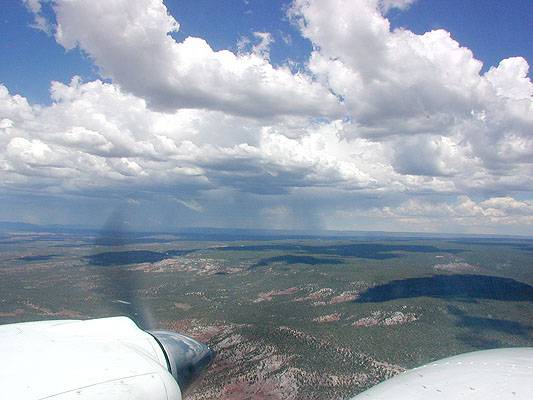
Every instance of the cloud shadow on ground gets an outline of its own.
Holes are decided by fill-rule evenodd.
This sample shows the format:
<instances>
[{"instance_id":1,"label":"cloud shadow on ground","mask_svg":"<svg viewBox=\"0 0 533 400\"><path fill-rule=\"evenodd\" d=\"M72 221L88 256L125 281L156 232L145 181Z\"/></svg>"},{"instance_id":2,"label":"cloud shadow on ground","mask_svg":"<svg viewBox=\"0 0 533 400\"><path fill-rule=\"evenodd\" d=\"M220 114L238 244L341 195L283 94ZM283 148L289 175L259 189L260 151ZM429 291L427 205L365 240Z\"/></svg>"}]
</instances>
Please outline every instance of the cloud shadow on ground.
<instances>
[{"instance_id":1,"label":"cloud shadow on ground","mask_svg":"<svg viewBox=\"0 0 533 400\"><path fill-rule=\"evenodd\" d=\"M218 250L225 251L273 251L277 250L298 252L308 254L350 257L381 260L396 258L403 256L397 252L432 253L446 253L455 254L465 251L458 249L442 249L435 246L425 245L389 244L363 243L357 243L353 244L347 244L327 246L315 246L291 244L258 245L246 246L232 246L215 248Z\"/></svg>"},{"instance_id":2,"label":"cloud shadow on ground","mask_svg":"<svg viewBox=\"0 0 533 400\"><path fill-rule=\"evenodd\" d=\"M461 274L453 275L434 275L430 277L411 278L391 281L385 284L373 287L362 293L356 302L382 302L404 298L427 297L471 300L482 299L488 299L506 301L533 301L533 287L512 279L483 275Z\"/></svg>"},{"instance_id":3,"label":"cloud shadow on ground","mask_svg":"<svg viewBox=\"0 0 533 400\"><path fill-rule=\"evenodd\" d=\"M85 257L90 265L104 266L119 265L125 265L139 263L151 263L160 261L177 256L185 255L193 252L196 250L171 250L164 252L156 252L145 250L133 250L129 251L103 252Z\"/></svg>"},{"instance_id":4,"label":"cloud shadow on ground","mask_svg":"<svg viewBox=\"0 0 533 400\"><path fill-rule=\"evenodd\" d=\"M489 330L526 337L533 331L531 327L527 326L515 321L503 319L479 317L470 316L464 311L454 306L449 306L448 311L452 314L458 317L458 321L456 322L456 326L462 328L467 328L471 330L473 334Z\"/></svg>"}]
</instances>

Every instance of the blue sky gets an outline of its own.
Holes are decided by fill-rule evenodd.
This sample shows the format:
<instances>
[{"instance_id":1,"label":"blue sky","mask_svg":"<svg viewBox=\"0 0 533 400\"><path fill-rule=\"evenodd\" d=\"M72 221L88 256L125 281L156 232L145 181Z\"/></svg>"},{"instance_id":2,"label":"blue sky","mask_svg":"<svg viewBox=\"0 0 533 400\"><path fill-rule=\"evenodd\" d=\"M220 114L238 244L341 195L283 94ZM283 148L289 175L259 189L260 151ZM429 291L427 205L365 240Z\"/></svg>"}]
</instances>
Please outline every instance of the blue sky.
<instances>
[{"instance_id":1,"label":"blue sky","mask_svg":"<svg viewBox=\"0 0 533 400\"><path fill-rule=\"evenodd\" d=\"M37 223L102 224L119 207L132 226L163 230L186 226L249 227L296 229L338 229L533 234L533 86L530 80L533 3L529 1L360 0L228 1L93 0L57 1L24 0L5 3L0 21L2 62L0 68L0 182L1 219Z\"/></svg>"}]
</instances>

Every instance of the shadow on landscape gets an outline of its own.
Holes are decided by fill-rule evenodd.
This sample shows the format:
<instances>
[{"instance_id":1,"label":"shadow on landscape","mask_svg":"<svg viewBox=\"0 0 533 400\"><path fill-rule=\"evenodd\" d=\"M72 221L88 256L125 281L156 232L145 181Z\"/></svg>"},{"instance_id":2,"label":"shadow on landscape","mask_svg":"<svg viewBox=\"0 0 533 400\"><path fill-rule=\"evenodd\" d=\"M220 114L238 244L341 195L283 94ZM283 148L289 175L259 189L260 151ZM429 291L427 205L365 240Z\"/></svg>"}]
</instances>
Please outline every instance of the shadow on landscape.
<instances>
[{"instance_id":1,"label":"shadow on landscape","mask_svg":"<svg viewBox=\"0 0 533 400\"><path fill-rule=\"evenodd\" d=\"M480 350L486 349L490 349L502 347L501 342L495 339L491 339L473 335L471 334L460 334L455 336L457 339L466 344Z\"/></svg>"},{"instance_id":2,"label":"shadow on landscape","mask_svg":"<svg viewBox=\"0 0 533 400\"><path fill-rule=\"evenodd\" d=\"M484 337L484 332L491 331L519 336L528 339L533 332L531 327L512 320L468 316L466 312L454 306L449 306L448 311L459 318L454 326L461 328L466 328L470 331L456 335L457 339L468 345L478 349L487 349L491 348L502 347L502 344L497 339Z\"/></svg>"},{"instance_id":3,"label":"shadow on landscape","mask_svg":"<svg viewBox=\"0 0 533 400\"><path fill-rule=\"evenodd\" d=\"M489 246L493 247L496 246L510 247L517 250L529 251L533 251L533 241L529 240L520 240L509 242L502 241L498 239L489 240L487 239L459 239L450 241L451 243L463 245Z\"/></svg>"},{"instance_id":4,"label":"shadow on landscape","mask_svg":"<svg viewBox=\"0 0 533 400\"><path fill-rule=\"evenodd\" d=\"M193 252L196 250L170 250L166 252L156 252L145 250L134 250L128 251L107 252L99 253L85 257L91 265L103 266L120 265L125 265L137 263L151 263L160 261L177 256L185 255Z\"/></svg>"},{"instance_id":5,"label":"shadow on landscape","mask_svg":"<svg viewBox=\"0 0 533 400\"><path fill-rule=\"evenodd\" d=\"M326 246L311 246L291 244L258 245L248 246L238 246L218 247L217 250L224 251L270 251L274 250L293 251L297 251L309 254L331 255L336 256L353 257L369 259L382 260L401 257L401 254L392 253L401 251L406 252L429 253L439 253L444 252L452 254L456 254L465 251L460 249L441 249L437 247L425 245L387 244L363 243L358 243L354 244L350 244Z\"/></svg>"},{"instance_id":6,"label":"shadow on landscape","mask_svg":"<svg viewBox=\"0 0 533 400\"><path fill-rule=\"evenodd\" d=\"M489 299L507 301L533 301L533 287L529 285L511 279L484 275L458 274L454 275L435 275L431 277L413 278L392 281L386 284L373 287L362 293L356 302L383 302L403 298L424 297L449 298L473 300L478 299Z\"/></svg>"},{"instance_id":7,"label":"shadow on landscape","mask_svg":"<svg viewBox=\"0 0 533 400\"><path fill-rule=\"evenodd\" d=\"M108 307L112 309L114 314L130 316L142 329L154 329L156 325L153 312L147 299L143 297L143 293L154 286L153 276L137 270L129 269L124 265L139 263L152 263L193 252L196 250L171 250L164 252L156 252L145 250L131 250L99 253L85 257L90 265L106 268L96 268L96 279L93 278L97 288L97 292L103 295L105 299L109 301Z\"/></svg>"},{"instance_id":8,"label":"shadow on landscape","mask_svg":"<svg viewBox=\"0 0 533 400\"><path fill-rule=\"evenodd\" d=\"M455 325L458 327L471 329L475 333L479 333L483 331L489 330L526 337L532 332L532 328L515 321L502 319L478 317L469 316L466 312L454 306L449 306L448 311L459 318Z\"/></svg>"},{"instance_id":9,"label":"shadow on landscape","mask_svg":"<svg viewBox=\"0 0 533 400\"><path fill-rule=\"evenodd\" d=\"M306 264L310 265L327 264L341 264L343 261L322 258L318 258L311 256L302 256L287 255L276 257L266 258L251 266L247 269L253 269L258 267L267 266L270 264L279 262L287 264Z\"/></svg>"}]
</instances>

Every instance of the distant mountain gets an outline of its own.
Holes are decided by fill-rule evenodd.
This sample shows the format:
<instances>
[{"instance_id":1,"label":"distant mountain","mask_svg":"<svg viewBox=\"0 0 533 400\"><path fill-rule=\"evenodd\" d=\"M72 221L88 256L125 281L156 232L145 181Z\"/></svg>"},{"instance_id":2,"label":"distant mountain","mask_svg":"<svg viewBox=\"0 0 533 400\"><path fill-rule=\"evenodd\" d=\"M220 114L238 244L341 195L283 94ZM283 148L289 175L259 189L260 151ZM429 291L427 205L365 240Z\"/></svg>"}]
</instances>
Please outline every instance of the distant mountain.
<instances>
[{"instance_id":1,"label":"distant mountain","mask_svg":"<svg viewBox=\"0 0 533 400\"><path fill-rule=\"evenodd\" d=\"M18 222L0 221L0 231L25 232L34 232L39 233L43 232L56 233L81 233L98 232L102 229L98 227L83 226L71 225L61 225L57 224L49 225L40 225L28 223Z\"/></svg>"},{"instance_id":2,"label":"distant mountain","mask_svg":"<svg viewBox=\"0 0 533 400\"><path fill-rule=\"evenodd\" d=\"M468 238L473 240L482 239L514 238L524 240L533 240L531 236L496 235L484 234L442 233L411 232L361 231L317 230L286 230L264 229L228 228L196 227L185 227L170 231L146 231L134 230L120 231L120 229L107 229L100 227L85 225L38 225L29 223L0 221L0 231L29 232L40 232L82 234L104 234L109 233L130 236L143 236L164 235L181 236L192 239L205 240L267 240L290 239L321 239L332 240L336 239L373 240L403 240L441 238L439 239Z\"/></svg>"},{"instance_id":3,"label":"distant mountain","mask_svg":"<svg viewBox=\"0 0 533 400\"><path fill-rule=\"evenodd\" d=\"M42 228L37 225L31 224L30 223L14 222L0 221L0 230L3 231L8 231L31 232L37 232L42 230Z\"/></svg>"},{"instance_id":4,"label":"distant mountain","mask_svg":"<svg viewBox=\"0 0 533 400\"><path fill-rule=\"evenodd\" d=\"M220 235L229 236L281 238L309 238L338 239L354 239L363 240L370 239L374 240L379 239L405 239L444 238L444 239L455 238L488 239L511 238L533 240L532 236L505 235L483 234L449 233L419 232L389 232L385 231L327 230L287 230L265 229L225 228L195 227L189 227L177 230L174 234Z\"/></svg>"}]
</instances>

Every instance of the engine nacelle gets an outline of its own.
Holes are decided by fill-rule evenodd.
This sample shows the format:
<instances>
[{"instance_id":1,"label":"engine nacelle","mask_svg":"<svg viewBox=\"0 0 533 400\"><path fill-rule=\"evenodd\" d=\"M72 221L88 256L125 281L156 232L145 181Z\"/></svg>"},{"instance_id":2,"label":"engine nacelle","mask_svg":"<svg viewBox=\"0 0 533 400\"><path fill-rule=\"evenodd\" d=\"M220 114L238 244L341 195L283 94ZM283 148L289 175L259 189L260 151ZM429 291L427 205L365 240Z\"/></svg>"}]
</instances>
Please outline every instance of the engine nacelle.
<instances>
[{"instance_id":1,"label":"engine nacelle","mask_svg":"<svg viewBox=\"0 0 533 400\"><path fill-rule=\"evenodd\" d=\"M171 332L154 332L154 336L142 330L128 317L112 317L85 321L73 320L31 322L0 326L0 352L2 359L0 366L0 399L34 399L49 398L61 400L74 398L82 400L87 399L130 400L134 399L181 400L183 394L210 364L214 357L214 352L207 346L189 337Z\"/></svg>"}]
</instances>

